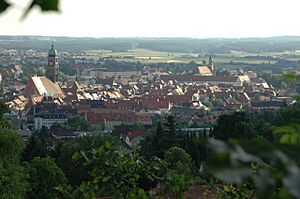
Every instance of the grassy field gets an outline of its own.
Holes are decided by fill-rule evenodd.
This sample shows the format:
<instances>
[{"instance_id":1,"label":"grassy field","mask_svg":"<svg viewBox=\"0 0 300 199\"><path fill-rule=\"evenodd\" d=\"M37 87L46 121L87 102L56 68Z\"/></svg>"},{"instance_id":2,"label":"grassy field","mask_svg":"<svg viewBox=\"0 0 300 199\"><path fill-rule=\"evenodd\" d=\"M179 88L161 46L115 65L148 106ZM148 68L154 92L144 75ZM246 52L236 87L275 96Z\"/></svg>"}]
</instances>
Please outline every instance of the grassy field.
<instances>
[{"instance_id":1,"label":"grassy field","mask_svg":"<svg viewBox=\"0 0 300 199\"><path fill-rule=\"evenodd\" d=\"M93 59L97 59L106 57L110 57L116 60L121 61L131 61L135 62L139 61L145 63L155 63L164 62L168 63L175 62L183 62L187 63L191 61L200 62L200 60L196 57L199 55L195 54L182 53L164 52L154 51L146 49L135 49L133 50L131 49L126 52L117 52L98 50L100 51L85 51L86 55L82 56L81 57Z\"/></svg>"},{"instance_id":2,"label":"grassy field","mask_svg":"<svg viewBox=\"0 0 300 199\"><path fill-rule=\"evenodd\" d=\"M166 63L176 63L180 62L187 63L193 61L198 63L202 62L203 58L198 58L198 54L192 53L165 52L155 51L150 50L146 49L131 49L125 52L114 52L107 50L101 50L85 51L85 55L81 56L82 57L90 59L94 59L105 58L114 59L118 61L124 61L135 62L139 61L146 64L149 63L157 63L161 62ZM275 52L263 53L250 53L235 51L231 51L230 53L222 54L214 54L214 62L219 64L224 63L236 62L243 63L252 64L269 63L274 63L274 61L261 58L250 59L246 56L267 56L278 57L283 58L289 60L300 60L300 50L296 51ZM207 56L203 59L208 59Z\"/></svg>"}]
</instances>

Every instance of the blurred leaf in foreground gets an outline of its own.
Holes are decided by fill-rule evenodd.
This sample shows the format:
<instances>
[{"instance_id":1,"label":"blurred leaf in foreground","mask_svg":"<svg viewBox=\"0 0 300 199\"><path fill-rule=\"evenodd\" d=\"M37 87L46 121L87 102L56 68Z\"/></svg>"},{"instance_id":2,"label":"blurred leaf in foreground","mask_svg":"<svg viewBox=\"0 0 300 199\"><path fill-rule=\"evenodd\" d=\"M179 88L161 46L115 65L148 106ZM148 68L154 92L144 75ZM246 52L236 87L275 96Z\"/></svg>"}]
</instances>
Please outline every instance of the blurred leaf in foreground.
<instances>
[{"instance_id":1,"label":"blurred leaf in foreground","mask_svg":"<svg viewBox=\"0 0 300 199\"><path fill-rule=\"evenodd\" d=\"M39 6L40 7L42 11L59 11L59 0L33 0L28 8L25 12L22 18L24 19L28 14L31 9L36 6Z\"/></svg>"},{"instance_id":2,"label":"blurred leaf in foreground","mask_svg":"<svg viewBox=\"0 0 300 199\"><path fill-rule=\"evenodd\" d=\"M7 1L3 0L0 0L0 14L6 10L10 5Z\"/></svg>"}]
</instances>

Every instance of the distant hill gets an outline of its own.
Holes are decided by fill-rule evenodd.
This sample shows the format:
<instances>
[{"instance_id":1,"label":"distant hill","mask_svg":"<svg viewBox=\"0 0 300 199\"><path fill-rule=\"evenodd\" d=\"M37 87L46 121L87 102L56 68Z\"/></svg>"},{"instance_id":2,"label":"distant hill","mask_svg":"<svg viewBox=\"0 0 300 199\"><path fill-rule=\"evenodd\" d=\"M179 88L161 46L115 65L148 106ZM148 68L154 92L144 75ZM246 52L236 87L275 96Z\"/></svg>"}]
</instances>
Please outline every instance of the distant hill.
<instances>
[{"instance_id":1,"label":"distant hill","mask_svg":"<svg viewBox=\"0 0 300 199\"><path fill-rule=\"evenodd\" d=\"M93 38L55 37L33 36L0 36L0 49L34 49L44 51L48 50L52 40L55 42L56 47L62 51L74 51L76 52L84 50L95 50L102 49L116 51L126 51L127 49L138 48L142 48L159 51L172 52L210 53L225 53L231 51L231 50L249 52L270 52L289 51L300 50L300 36L287 36L263 38L250 38L232 39L220 38L204 39L182 38Z\"/></svg>"}]
</instances>

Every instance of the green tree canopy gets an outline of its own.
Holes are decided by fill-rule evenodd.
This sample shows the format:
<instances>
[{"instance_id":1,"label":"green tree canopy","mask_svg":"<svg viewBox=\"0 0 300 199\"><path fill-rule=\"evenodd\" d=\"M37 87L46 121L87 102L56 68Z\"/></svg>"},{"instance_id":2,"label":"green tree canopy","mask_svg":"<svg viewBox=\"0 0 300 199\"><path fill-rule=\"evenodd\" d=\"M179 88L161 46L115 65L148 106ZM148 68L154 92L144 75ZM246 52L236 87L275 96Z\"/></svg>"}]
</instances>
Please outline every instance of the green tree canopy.
<instances>
[{"instance_id":1,"label":"green tree canopy","mask_svg":"<svg viewBox=\"0 0 300 199\"><path fill-rule=\"evenodd\" d=\"M57 187L66 185L67 181L62 170L58 167L53 159L49 157L44 158L36 157L31 162L27 164L27 171L29 175L29 177L28 181L30 185L30 189L27 194L27 198L43 198L48 199L57 198L59 193L56 189Z\"/></svg>"},{"instance_id":2,"label":"green tree canopy","mask_svg":"<svg viewBox=\"0 0 300 199\"><path fill-rule=\"evenodd\" d=\"M25 193L28 187L27 178L26 174L24 170L20 164L20 159L22 151L24 148L24 143L21 138L17 133L7 130L1 130L0 135L0 194L1 198L8 198L6 199L13 198L20 198L20 199L25 197Z\"/></svg>"},{"instance_id":3,"label":"green tree canopy","mask_svg":"<svg viewBox=\"0 0 300 199\"><path fill-rule=\"evenodd\" d=\"M221 115L218 120L213 132L215 138L223 140L234 139L238 139L249 140L254 138L259 134L256 130L256 125L255 121L252 120L246 112L235 112L235 113L228 115Z\"/></svg>"}]
</instances>

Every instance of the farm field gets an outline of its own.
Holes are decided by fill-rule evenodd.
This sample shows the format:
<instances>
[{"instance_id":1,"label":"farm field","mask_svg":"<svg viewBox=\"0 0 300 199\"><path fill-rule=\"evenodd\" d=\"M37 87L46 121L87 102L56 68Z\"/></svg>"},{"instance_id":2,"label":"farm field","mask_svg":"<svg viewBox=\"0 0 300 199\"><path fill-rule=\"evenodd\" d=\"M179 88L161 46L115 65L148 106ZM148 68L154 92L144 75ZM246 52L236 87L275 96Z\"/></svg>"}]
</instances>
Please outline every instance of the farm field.
<instances>
[{"instance_id":1,"label":"farm field","mask_svg":"<svg viewBox=\"0 0 300 199\"><path fill-rule=\"evenodd\" d=\"M202 63L202 60L208 60L208 54L203 56L195 53L171 52L166 52L156 51L145 49L130 49L123 52L113 52L109 50L94 50L84 51L84 55L78 56L82 58L93 59L113 59L117 61L140 62L147 64L148 63L187 63L193 61L200 64ZM295 61L300 60L300 50L295 51L273 52L252 53L236 51L231 51L230 53L218 54L214 54L214 62L219 64L224 63L239 63L252 64L273 63L276 61L267 59L268 56L276 58L282 58L288 60Z\"/></svg>"}]
</instances>

